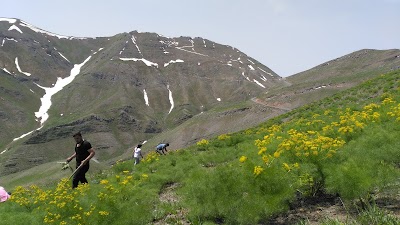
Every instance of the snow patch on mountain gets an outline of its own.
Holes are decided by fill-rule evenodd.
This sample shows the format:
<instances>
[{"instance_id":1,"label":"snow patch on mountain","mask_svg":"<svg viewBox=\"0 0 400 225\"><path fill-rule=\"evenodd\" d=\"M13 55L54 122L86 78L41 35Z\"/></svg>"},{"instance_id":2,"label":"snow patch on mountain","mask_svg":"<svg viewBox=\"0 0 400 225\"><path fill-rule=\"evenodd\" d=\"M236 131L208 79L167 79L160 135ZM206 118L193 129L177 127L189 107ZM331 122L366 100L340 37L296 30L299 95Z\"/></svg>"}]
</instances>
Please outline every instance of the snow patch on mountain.
<instances>
[{"instance_id":1,"label":"snow patch on mountain","mask_svg":"<svg viewBox=\"0 0 400 225\"><path fill-rule=\"evenodd\" d=\"M260 86L264 88L265 88L265 86L255 79L253 79L254 82Z\"/></svg>"},{"instance_id":2,"label":"snow patch on mountain","mask_svg":"<svg viewBox=\"0 0 400 225\"><path fill-rule=\"evenodd\" d=\"M258 67L258 69L259 69L263 72L267 74L268 74L273 77L273 74L262 69L263 68Z\"/></svg>"},{"instance_id":3,"label":"snow patch on mountain","mask_svg":"<svg viewBox=\"0 0 400 225\"><path fill-rule=\"evenodd\" d=\"M216 100L220 102L221 100L221 98L216 98Z\"/></svg>"},{"instance_id":4,"label":"snow patch on mountain","mask_svg":"<svg viewBox=\"0 0 400 225\"><path fill-rule=\"evenodd\" d=\"M43 125L45 121L49 118L48 111L50 108L52 104L51 99L52 96L60 91L66 86L71 83L80 72L81 68L89 61L92 56L89 56L85 61L80 64L75 64L73 68L71 69L70 76L69 76L65 78L58 77L56 84L52 87L43 87L37 84L36 85L41 88L45 90L45 94L41 99L41 106L38 111L39 112L35 112L36 119L41 119L40 121L42 125Z\"/></svg>"},{"instance_id":5,"label":"snow patch on mountain","mask_svg":"<svg viewBox=\"0 0 400 225\"><path fill-rule=\"evenodd\" d=\"M195 51L194 50L194 44L193 40L188 40L190 41L192 45L191 46L187 46L175 47L176 49L188 52L194 54L200 55L202 56L209 57L208 55L202 54ZM190 51L183 48L190 48L193 50L191 51Z\"/></svg>"},{"instance_id":6,"label":"snow patch on mountain","mask_svg":"<svg viewBox=\"0 0 400 225\"><path fill-rule=\"evenodd\" d=\"M76 39L80 40L89 39L85 37L76 37L61 35L49 32L39 28L26 22L21 20L22 21L18 24L21 26L23 26L29 28L35 32L47 35L54 37L56 37L60 39L70 39L68 40ZM95 39L94 37L93 39Z\"/></svg>"},{"instance_id":7,"label":"snow patch on mountain","mask_svg":"<svg viewBox=\"0 0 400 225\"><path fill-rule=\"evenodd\" d=\"M0 22L9 22L11 24L15 23L17 20L16 19L4 18L0 18Z\"/></svg>"},{"instance_id":8,"label":"snow patch on mountain","mask_svg":"<svg viewBox=\"0 0 400 225\"><path fill-rule=\"evenodd\" d=\"M169 99L171 106L171 107L168 114L170 114L172 110L174 107L174 102L172 94L172 92L169 88L169 84L167 87L167 88L169 92Z\"/></svg>"},{"instance_id":9,"label":"snow patch on mountain","mask_svg":"<svg viewBox=\"0 0 400 225\"><path fill-rule=\"evenodd\" d=\"M2 42L2 45L0 46L3 46L5 42L5 40L11 41L18 42L18 41L12 38L4 38Z\"/></svg>"},{"instance_id":10,"label":"snow patch on mountain","mask_svg":"<svg viewBox=\"0 0 400 225\"><path fill-rule=\"evenodd\" d=\"M248 66L250 69L251 70L255 70L253 66L252 65L248 65Z\"/></svg>"},{"instance_id":11,"label":"snow patch on mountain","mask_svg":"<svg viewBox=\"0 0 400 225\"><path fill-rule=\"evenodd\" d=\"M18 71L21 73L26 75L27 76L31 76L31 74L27 72L23 72L20 67L18 61L18 57L15 58L15 63Z\"/></svg>"},{"instance_id":12,"label":"snow patch on mountain","mask_svg":"<svg viewBox=\"0 0 400 225\"><path fill-rule=\"evenodd\" d=\"M144 97L145 103L148 107L149 105L149 101L147 93L145 89L143 91L144 93Z\"/></svg>"},{"instance_id":13,"label":"snow patch on mountain","mask_svg":"<svg viewBox=\"0 0 400 225\"><path fill-rule=\"evenodd\" d=\"M120 58L120 60L125 61L141 61L145 64L150 67L152 66L156 66L154 67L158 68L158 64L150 61L143 58L140 59L136 58Z\"/></svg>"},{"instance_id":14,"label":"snow patch on mountain","mask_svg":"<svg viewBox=\"0 0 400 225\"><path fill-rule=\"evenodd\" d=\"M255 63L249 59L247 59L248 61L254 65Z\"/></svg>"},{"instance_id":15,"label":"snow patch on mountain","mask_svg":"<svg viewBox=\"0 0 400 225\"><path fill-rule=\"evenodd\" d=\"M140 54L140 55L144 56L143 55L136 42L136 38L132 35L131 39L133 43L136 47L138 51Z\"/></svg>"},{"instance_id":16,"label":"snow patch on mountain","mask_svg":"<svg viewBox=\"0 0 400 225\"><path fill-rule=\"evenodd\" d=\"M40 33L55 37L59 38L60 39L69 39L72 37L61 35L55 34L41 29L24 21L21 21L20 24L22 26L29 28L34 31L38 33Z\"/></svg>"},{"instance_id":17,"label":"snow patch on mountain","mask_svg":"<svg viewBox=\"0 0 400 225\"><path fill-rule=\"evenodd\" d=\"M31 131L22 135L19 137L13 139L13 141L16 141L25 137L29 135L35 131L37 131L43 128L43 126L42 126L37 129Z\"/></svg>"},{"instance_id":18,"label":"snow patch on mountain","mask_svg":"<svg viewBox=\"0 0 400 225\"><path fill-rule=\"evenodd\" d=\"M166 67L171 64L176 63L183 63L184 61L180 59L176 59L178 60L172 60L167 63L164 63L164 67Z\"/></svg>"},{"instance_id":19,"label":"snow patch on mountain","mask_svg":"<svg viewBox=\"0 0 400 225\"><path fill-rule=\"evenodd\" d=\"M3 68L3 72L4 71L9 74L12 75L6 68Z\"/></svg>"},{"instance_id":20,"label":"snow patch on mountain","mask_svg":"<svg viewBox=\"0 0 400 225\"><path fill-rule=\"evenodd\" d=\"M62 58L63 57L66 61L70 62L62 53L58 52Z\"/></svg>"},{"instance_id":21,"label":"snow patch on mountain","mask_svg":"<svg viewBox=\"0 0 400 225\"><path fill-rule=\"evenodd\" d=\"M8 30L8 31L15 30L21 33L22 34L23 33L20 29L20 28L15 25L12 25Z\"/></svg>"},{"instance_id":22,"label":"snow patch on mountain","mask_svg":"<svg viewBox=\"0 0 400 225\"><path fill-rule=\"evenodd\" d=\"M267 78L265 76L261 75L261 79L265 82L267 81Z\"/></svg>"}]
</instances>

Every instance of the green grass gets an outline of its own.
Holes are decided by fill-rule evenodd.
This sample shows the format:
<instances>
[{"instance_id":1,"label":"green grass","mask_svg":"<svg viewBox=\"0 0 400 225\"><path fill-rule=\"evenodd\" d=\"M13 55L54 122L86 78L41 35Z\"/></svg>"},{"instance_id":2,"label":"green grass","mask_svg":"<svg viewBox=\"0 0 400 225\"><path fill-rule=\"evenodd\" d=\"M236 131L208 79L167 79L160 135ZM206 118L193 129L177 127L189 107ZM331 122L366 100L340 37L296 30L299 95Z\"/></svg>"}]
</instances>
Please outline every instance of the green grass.
<instances>
[{"instance_id":1,"label":"green grass","mask_svg":"<svg viewBox=\"0 0 400 225\"><path fill-rule=\"evenodd\" d=\"M60 218L53 219L58 223L65 221L74 224L80 222L72 217L77 213L72 203L66 201L67 209L60 208L56 203L61 203L71 194L85 213L91 211L90 217L80 212L86 224L129 224L133 221L138 224L149 224L159 221L178 221L182 219L188 220L193 224L256 224L288 210L291 203L321 192L341 196L352 207L361 201L365 205L357 205L362 212L354 219L356 224L365 224L372 220L374 224L397 224L399 219L378 208L370 199L398 182L400 155L396 146L400 146L399 135L399 121L386 113L396 111L394 107L400 102L400 71L395 71L371 80L357 87L282 115L251 129L210 139L208 144L200 146L196 145L172 152L165 156L151 158L151 154L140 164L134 167L131 160L116 164L109 170L104 170L100 173L92 174L89 187L74 191L69 190L69 184L57 189L53 186L41 189L51 192L58 197L55 204L49 203L53 197L39 201L37 192L16 190L14 200L0 205L0 211L5 212L5 221L15 221L15 225L27 221L32 224L39 224L44 221L47 212L60 214ZM346 142L337 147L327 146L336 151L331 158L321 148L318 154L304 157L295 155L294 147L280 152L280 156L274 156L286 140L302 146L301 153L308 151L304 146L307 141L317 141L319 136ZM351 122L344 122L341 127L353 124L352 119L365 123L364 127L349 133L338 132L339 127L324 132L322 128L336 121L346 120ZM176 195L176 202L164 202L159 198L172 184L178 184L171 192ZM363 107L371 103L379 104L380 108L375 108L370 112ZM339 220L325 219L321 224L341 224ZM382 100L390 96L397 103L382 104ZM369 112L370 118L363 120L358 115L363 112ZM303 135L297 143L291 130ZM11 215L12 210L18 210L18 219ZM381 114L377 119L372 118L373 112ZM271 140L260 145L256 140ZM255 172L256 166L263 169L259 174ZM261 156L267 157L269 161L265 164ZM239 162L241 156L246 156L247 160ZM28 196L28 203L20 200ZM169 213L175 215L175 219L168 217ZM110 214L106 216L100 214L104 211ZM306 134L315 130L318 134ZM263 147L268 148L259 154Z\"/></svg>"}]
</instances>

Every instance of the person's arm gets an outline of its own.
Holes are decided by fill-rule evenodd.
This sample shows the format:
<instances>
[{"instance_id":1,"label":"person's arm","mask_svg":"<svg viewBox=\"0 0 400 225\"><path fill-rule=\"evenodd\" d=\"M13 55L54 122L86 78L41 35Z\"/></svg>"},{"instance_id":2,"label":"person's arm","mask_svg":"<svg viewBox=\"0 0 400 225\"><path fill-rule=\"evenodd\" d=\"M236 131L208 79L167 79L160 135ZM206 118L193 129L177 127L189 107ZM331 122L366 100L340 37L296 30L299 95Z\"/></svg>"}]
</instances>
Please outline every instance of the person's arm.
<instances>
[{"instance_id":1,"label":"person's arm","mask_svg":"<svg viewBox=\"0 0 400 225\"><path fill-rule=\"evenodd\" d=\"M89 149L88 151L90 154L86 159L81 162L81 164L85 165L86 164L90 161L90 160L95 154L95 152L93 148Z\"/></svg>"},{"instance_id":2,"label":"person's arm","mask_svg":"<svg viewBox=\"0 0 400 225\"><path fill-rule=\"evenodd\" d=\"M72 162L72 159L76 157L76 152L68 158L66 159L68 160L66 160L68 164L71 160Z\"/></svg>"}]
</instances>

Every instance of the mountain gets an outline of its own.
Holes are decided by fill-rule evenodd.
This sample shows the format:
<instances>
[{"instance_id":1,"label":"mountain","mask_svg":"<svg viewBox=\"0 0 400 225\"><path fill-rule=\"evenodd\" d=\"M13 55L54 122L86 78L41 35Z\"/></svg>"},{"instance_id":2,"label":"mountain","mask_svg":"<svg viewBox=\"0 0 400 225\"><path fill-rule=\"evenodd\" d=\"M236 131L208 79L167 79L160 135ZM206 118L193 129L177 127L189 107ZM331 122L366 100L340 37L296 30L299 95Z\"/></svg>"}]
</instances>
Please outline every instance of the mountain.
<instances>
[{"instance_id":1,"label":"mountain","mask_svg":"<svg viewBox=\"0 0 400 225\"><path fill-rule=\"evenodd\" d=\"M9 174L38 165L50 160L63 159L71 153L71 133L81 130L87 139L94 143L98 151L97 158L102 161L121 155L132 145L174 128L196 116L220 107L226 107L236 103L246 101L270 88L286 85L283 79L267 67L233 47L216 43L206 39L186 37L169 38L155 33L140 33L136 31L116 35L112 37L82 38L59 35L46 31L19 19L0 18L0 131L0 152L2 156L0 160L0 174ZM218 131L223 127L214 127ZM236 121L228 121L232 124Z\"/></svg>"},{"instance_id":2,"label":"mountain","mask_svg":"<svg viewBox=\"0 0 400 225\"><path fill-rule=\"evenodd\" d=\"M96 157L97 167L102 168L118 160L130 157L130 148L140 142L147 141L143 148L145 152L152 151L159 142L170 142L172 149L179 149L195 143L202 138L210 138L220 134L235 132L255 126L269 119L303 105L331 95L360 83L365 80L400 67L400 50L361 50L325 63L304 72L283 78L266 66L235 48L202 38L180 37L170 38L154 33L142 33L134 31L109 37L83 38L54 34L18 19L0 18L0 176L24 171L20 175L25 178L51 162L63 160L72 153L73 141L70 134L82 130L86 139L92 142L97 151Z\"/></svg>"}]
</instances>

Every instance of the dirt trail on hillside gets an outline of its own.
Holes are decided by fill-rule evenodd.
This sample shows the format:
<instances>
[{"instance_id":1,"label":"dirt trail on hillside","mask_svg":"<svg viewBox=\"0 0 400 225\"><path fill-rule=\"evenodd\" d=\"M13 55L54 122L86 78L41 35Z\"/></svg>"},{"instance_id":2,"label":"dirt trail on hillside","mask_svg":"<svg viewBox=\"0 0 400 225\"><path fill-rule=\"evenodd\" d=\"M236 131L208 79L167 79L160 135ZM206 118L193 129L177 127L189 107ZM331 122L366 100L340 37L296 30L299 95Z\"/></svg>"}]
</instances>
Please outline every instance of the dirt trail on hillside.
<instances>
[{"instance_id":1,"label":"dirt trail on hillside","mask_svg":"<svg viewBox=\"0 0 400 225\"><path fill-rule=\"evenodd\" d=\"M264 101L263 100L256 97L253 97L251 100L256 103L267 107L272 109L281 111L286 112L290 111L291 109L284 108L275 106L273 106Z\"/></svg>"}]
</instances>

